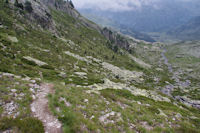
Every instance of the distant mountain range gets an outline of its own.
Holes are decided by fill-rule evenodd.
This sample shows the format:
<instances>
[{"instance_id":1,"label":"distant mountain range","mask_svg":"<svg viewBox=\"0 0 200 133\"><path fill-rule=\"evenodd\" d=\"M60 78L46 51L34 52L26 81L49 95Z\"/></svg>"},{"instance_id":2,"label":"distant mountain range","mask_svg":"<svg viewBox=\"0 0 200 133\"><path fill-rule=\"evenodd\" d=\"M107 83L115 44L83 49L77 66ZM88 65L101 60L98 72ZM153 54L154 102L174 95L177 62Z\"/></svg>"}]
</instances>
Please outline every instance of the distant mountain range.
<instances>
[{"instance_id":1,"label":"distant mountain range","mask_svg":"<svg viewBox=\"0 0 200 133\"><path fill-rule=\"evenodd\" d=\"M104 25L105 21L103 22L98 19L96 22L94 19L94 15L98 18L103 18L103 20L106 20L106 24L112 25L114 23L111 22L115 22L114 27L119 29L124 33L134 36L136 38L144 40L153 40L150 33L157 33L157 35L162 35L159 33L161 33L167 36L164 40L170 35L174 35L172 36L177 37L182 40L194 39L198 39L199 34L195 34L198 32L197 23L195 23L195 21L194 17L199 16L200 16L200 4L199 0L188 1L178 0L168 0L166 1L161 1L156 5L158 6L152 5L147 5L143 6L139 9L132 10L128 11L122 11L118 12L114 11L100 10L90 8L88 9L79 9L80 12L87 17L88 15L93 16L93 21ZM191 31L192 27L193 28L195 29ZM145 34L148 33L148 35Z\"/></svg>"},{"instance_id":2,"label":"distant mountain range","mask_svg":"<svg viewBox=\"0 0 200 133\"><path fill-rule=\"evenodd\" d=\"M155 40L148 35L144 33L142 33L136 30L132 27L127 26L122 24L120 24L113 20L105 17L101 17L97 15L92 14L85 12L82 13L82 14L89 19L94 22L102 26L102 27L106 27L113 28L113 29L118 31L124 34L129 35L137 39L142 40L149 42L155 42Z\"/></svg>"},{"instance_id":3,"label":"distant mountain range","mask_svg":"<svg viewBox=\"0 0 200 133\"><path fill-rule=\"evenodd\" d=\"M168 32L166 33L169 35L181 40L200 40L200 16L196 17L190 20L184 24L176 28L175 29Z\"/></svg>"}]
</instances>

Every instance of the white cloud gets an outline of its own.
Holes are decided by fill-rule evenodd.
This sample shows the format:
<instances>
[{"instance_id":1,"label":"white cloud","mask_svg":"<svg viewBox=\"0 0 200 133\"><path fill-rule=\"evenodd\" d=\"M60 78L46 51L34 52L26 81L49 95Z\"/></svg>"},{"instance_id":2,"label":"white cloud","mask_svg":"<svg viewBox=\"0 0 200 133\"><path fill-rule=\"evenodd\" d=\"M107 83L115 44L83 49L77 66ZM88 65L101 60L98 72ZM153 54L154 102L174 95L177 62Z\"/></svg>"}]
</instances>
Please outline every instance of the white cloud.
<instances>
[{"instance_id":1,"label":"white cloud","mask_svg":"<svg viewBox=\"0 0 200 133\"><path fill-rule=\"evenodd\" d=\"M161 0L73 0L74 4L75 4L76 8L83 9L93 9L102 10L119 11L126 11L138 9L145 5L152 5L156 7L158 6L156 4Z\"/></svg>"}]
</instances>

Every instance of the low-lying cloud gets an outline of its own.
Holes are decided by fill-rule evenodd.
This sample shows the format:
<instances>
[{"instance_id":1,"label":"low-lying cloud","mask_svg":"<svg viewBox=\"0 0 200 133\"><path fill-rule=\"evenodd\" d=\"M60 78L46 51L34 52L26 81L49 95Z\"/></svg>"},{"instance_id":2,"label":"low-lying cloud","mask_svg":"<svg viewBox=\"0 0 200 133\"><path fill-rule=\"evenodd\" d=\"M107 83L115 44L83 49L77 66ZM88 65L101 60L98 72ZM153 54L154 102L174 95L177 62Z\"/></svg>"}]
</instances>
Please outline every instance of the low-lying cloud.
<instances>
[{"instance_id":1,"label":"low-lying cloud","mask_svg":"<svg viewBox=\"0 0 200 133\"><path fill-rule=\"evenodd\" d=\"M103 10L120 11L127 11L137 9L145 5L154 5L160 0L73 0L74 4L75 4L76 8L83 9L92 9Z\"/></svg>"},{"instance_id":2,"label":"low-lying cloud","mask_svg":"<svg viewBox=\"0 0 200 133\"><path fill-rule=\"evenodd\" d=\"M144 6L152 6L152 8L159 8L159 4L164 0L73 0L74 5L75 3L76 8L81 9L92 9L101 10L118 11L128 11L132 10L139 9ZM190 0L170 0L173 1L192 1Z\"/></svg>"}]
</instances>

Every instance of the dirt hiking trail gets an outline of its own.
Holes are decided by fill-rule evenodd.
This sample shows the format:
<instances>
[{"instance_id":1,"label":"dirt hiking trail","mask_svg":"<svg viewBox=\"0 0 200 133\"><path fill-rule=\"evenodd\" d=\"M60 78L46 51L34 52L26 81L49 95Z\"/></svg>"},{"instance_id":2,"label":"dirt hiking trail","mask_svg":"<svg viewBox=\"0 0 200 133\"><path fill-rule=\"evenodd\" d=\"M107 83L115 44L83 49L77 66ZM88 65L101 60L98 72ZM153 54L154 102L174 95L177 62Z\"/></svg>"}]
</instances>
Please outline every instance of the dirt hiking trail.
<instances>
[{"instance_id":1,"label":"dirt hiking trail","mask_svg":"<svg viewBox=\"0 0 200 133\"><path fill-rule=\"evenodd\" d=\"M47 83L43 83L42 85L41 83L40 89L36 96L36 98L31 105L31 110L34 116L35 117L36 117L40 120L41 120L43 124L45 129L45 133L62 133L62 125L55 116L52 115L48 108L48 100L47 96L48 94L52 94L54 93L53 89L54 85L52 84Z\"/></svg>"}]
</instances>

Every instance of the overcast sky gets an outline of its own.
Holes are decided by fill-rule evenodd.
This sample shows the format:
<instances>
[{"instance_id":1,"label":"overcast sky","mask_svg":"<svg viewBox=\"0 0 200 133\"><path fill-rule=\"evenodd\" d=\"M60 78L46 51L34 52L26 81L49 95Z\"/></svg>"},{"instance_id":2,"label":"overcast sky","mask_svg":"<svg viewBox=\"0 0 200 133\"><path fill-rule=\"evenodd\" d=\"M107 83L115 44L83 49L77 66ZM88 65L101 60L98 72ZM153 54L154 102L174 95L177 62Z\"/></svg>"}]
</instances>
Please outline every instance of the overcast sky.
<instances>
[{"instance_id":1,"label":"overcast sky","mask_svg":"<svg viewBox=\"0 0 200 133\"><path fill-rule=\"evenodd\" d=\"M143 5L152 6L152 8L159 8L159 4L163 1L166 1L164 0L72 0L76 8L81 9L92 9L103 10L120 11L127 11L131 10L140 9ZM171 0L174 1L178 1L187 2L192 0ZM167 1L169 0L165 0Z\"/></svg>"}]
</instances>

